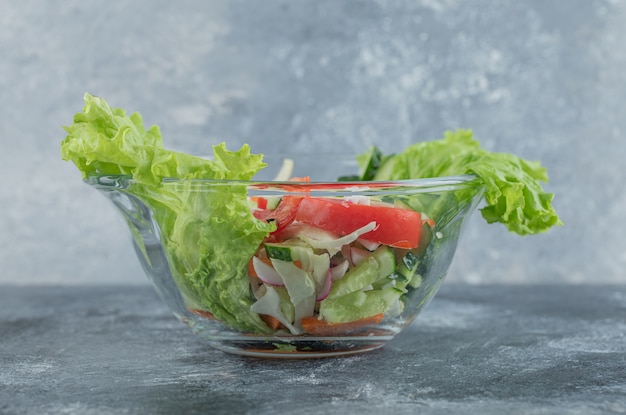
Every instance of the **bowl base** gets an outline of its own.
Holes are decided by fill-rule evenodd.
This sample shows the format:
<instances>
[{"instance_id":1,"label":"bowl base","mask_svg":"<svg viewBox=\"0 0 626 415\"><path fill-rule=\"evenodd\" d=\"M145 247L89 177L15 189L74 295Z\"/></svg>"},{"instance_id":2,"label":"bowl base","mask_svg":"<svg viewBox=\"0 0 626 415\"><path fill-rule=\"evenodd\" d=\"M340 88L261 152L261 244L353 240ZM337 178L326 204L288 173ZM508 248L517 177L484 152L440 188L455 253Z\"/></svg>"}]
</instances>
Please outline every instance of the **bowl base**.
<instances>
[{"instance_id":1,"label":"bowl base","mask_svg":"<svg viewBox=\"0 0 626 415\"><path fill-rule=\"evenodd\" d=\"M375 350L384 346L389 339L369 339L365 342L362 338L357 341L353 341L344 339L340 340L333 339L325 340L301 341L303 340L291 341L277 340L248 342L242 341L213 341L209 344L216 349L231 354L250 357L284 359L301 359L345 356L363 353Z\"/></svg>"}]
</instances>

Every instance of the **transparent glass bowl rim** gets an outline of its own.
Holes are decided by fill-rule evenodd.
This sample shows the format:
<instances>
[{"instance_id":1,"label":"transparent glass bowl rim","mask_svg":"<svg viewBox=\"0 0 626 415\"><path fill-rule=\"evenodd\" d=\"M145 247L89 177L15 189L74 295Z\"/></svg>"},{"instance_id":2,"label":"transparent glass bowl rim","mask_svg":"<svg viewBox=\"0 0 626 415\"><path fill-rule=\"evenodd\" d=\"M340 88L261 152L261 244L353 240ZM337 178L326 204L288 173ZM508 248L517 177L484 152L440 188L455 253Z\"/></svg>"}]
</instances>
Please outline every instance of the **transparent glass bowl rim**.
<instances>
[{"instance_id":1,"label":"transparent glass bowl rim","mask_svg":"<svg viewBox=\"0 0 626 415\"><path fill-rule=\"evenodd\" d=\"M484 184L477 176L470 174L461 175L411 179L376 181L298 181L246 180L226 180L195 178L187 179L163 178L161 185L166 186L181 184L196 186L200 190L205 187L234 186L245 186L249 189L261 191L276 191L284 193L294 193L305 192L309 194L319 192L338 192L353 193L377 191L410 190L420 192L433 192L452 191L472 187L480 187ZM109 187L125 187L137 182L128 174L103 174L93 173L85 176L84 181L91 185Z\"/></svg>"}]
</instances>

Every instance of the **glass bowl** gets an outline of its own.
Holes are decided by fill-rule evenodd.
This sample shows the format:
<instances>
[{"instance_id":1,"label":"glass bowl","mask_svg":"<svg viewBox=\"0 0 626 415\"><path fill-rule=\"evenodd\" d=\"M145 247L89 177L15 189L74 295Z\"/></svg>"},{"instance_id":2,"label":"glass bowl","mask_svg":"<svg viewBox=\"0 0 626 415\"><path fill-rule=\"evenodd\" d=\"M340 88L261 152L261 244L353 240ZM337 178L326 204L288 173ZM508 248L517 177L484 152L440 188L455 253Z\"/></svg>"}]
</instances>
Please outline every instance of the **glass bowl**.
<instances>
[{"instance_id":1,"label":"glass bowl","mask_svg":"<svg viewBox=\"0 0 626 415\"><path fill-rule=\"evenodd\" d=\"M178 319L207 340L212 347L226 352L249 356L291 358L337 356L364 352L380 348L411 323L435 295L451 264L464 223L481 199L484 186L473 176L393 181L313 182L281 181L165 180L155 187L142 184L125 175L92 175L85 178L86 183L103 193L121 213L130 231L133 246L142 266L157 292ZM297 208L288 209L289 201L296 202Z\"/></svg>"}]
</instances>

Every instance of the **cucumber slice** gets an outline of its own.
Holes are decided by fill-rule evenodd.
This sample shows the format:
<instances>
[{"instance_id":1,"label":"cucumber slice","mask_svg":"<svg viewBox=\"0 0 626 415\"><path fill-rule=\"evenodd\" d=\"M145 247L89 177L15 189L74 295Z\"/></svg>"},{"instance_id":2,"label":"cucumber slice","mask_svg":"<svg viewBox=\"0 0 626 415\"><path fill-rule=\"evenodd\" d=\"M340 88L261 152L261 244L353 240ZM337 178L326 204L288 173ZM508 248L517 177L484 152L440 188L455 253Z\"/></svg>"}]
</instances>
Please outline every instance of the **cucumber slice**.
<instances>
[{"instance_id":1,"label":"cucumber slice","mask_svg":"<svg viewBox=\"0 0 626 415\"><path fill-rule=\"evenodd\" d=\"M424 222L421 228L419 242L418 240L418 245L416 249L416 253L418 257L422 257L430 244L432 240L434 234L433 229L428 222Z\"/></svg>"},{"instance_id":2,"label":"cucumber slice","mask_svg":"<svg viewBox=\"0 0 626 415\"><path fill-rule=\"evenodd\" d=\"M345 323L373 316L379 314L384 313L397 303L403 291L392 287L388 287L379 290L359 291L354 292L338 297L324 300L320 306L320 316L329 323Z\"/></svg>"},{"instance_id":3,"label":"cucumber slice","mask_svg":"<svg viewBox=\"0 0 626 415\"><path fill-rule=\"evenodd\" d=\"M397 285L395 286L399 288L405 288L407 285L417 289L421 284L421 277L417 271L420 261L414 250L409 250L398 260L397 273L402 276L401 281L404 285L401 286ZM396 281L399 282L400 278Z\"/></svg>"},{"instance_id":4,"label":"cucumber slice","mask_svg":"<svg viewBox=\"0 0 626 415\"><path fill-rule=\"evenodd\" d=\"M275 210L278 206L280 202L281 198L278 196L272 196L270 197L266 197L267 202L267 206L266 209L273 210Z\"/></svg>"},{"instance_id":5,"label":"cucumber slice","mask_svg":"<svg viewBox=\"0 0 626 415\"><path fill-rule=\"evenodd\" d=\"M410 279L408 284L410 288L416 289L420 287L422 283L422 275L416 272L411 279Z\"/></svg>"},{"instance_id":6,"label":"cucumber slice","mask_svg":"<svg viewBox=\"0 0 626 415\"><path fill-rule=\"evenodd\" d=\"M264 245L268 258L291 262L301 260L309 255L308 250L312 253L312 249L305 246L292 243L267 243Z\"/></svg>"},{"instance_id":7,"label":"cucumber slice","mask_svg":"<svg viewBox=\"0 0 626 415\"><path fill-rule=\"evenodd\" d=\"M409 284L410 280L402 274L396 271L386 277L379 280L372 284L372 288L377 289L381 289L391 287L399 289L404 290L407 285Z\"/></svg>"},{"instance_id":8,"label":"cucumber slice","mask_svg":"<svg viewBox=\"0 0 626 415\"><path fill-rule=\"evenodd\" d=\"M350 270L340 279L334 282L326 301L330 299L365 289L381 279L386 277L394 272L396 265L395 257L392 250L386 246L380 246L365 260Z\"/></svg>"},{"instance_id":9,"label":"cucumber slice","mask_svg":"<svg viewBox=\"0 0 626 415\"><path fill-rule=\"evenodd\" d=\"M398 271L408 279L412 277L416 270L419 263L419 260L416 254L409 250L400 258L398 266Z\"/></svg>"},{"instance_id":10,"label":"cucumber slice","mask_svg":"<svg viewBox=\"0 0 626 415\"><path fill-rule=\"evenodd\" d=\"M393 201L394 206L400 208L408 210L414 210L409 204L402 200L397 198L396 197Z\"/></svg>"}]
</instances>

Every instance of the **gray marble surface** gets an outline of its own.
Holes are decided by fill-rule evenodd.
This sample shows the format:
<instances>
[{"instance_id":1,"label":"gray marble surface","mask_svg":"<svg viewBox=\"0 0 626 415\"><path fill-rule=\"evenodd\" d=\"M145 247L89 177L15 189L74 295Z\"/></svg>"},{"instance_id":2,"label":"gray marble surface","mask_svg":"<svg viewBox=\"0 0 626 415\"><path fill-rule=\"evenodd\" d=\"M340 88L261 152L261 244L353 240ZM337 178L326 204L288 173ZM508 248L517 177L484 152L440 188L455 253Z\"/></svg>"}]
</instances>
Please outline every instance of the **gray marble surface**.
<instances>
[{"instance_id":1,"label":"gray marble surface","mask_svg":"<svg viewBox=\"0 0 626 415\"><path fill-rule=\"evenodd\" d=\"M626 2L613 0L521 1L399 0L199 1L113 0L105 2L0 0L0 177L5 178L0 190L0 282L12 284L142 284L146 282L118 216L100 195L83 185L73 165L60 161L59 148L65 126L82 107L84 91L103 96L114 106L143 113L146 125L160 124L167 147L202 154L212 145L225 139L233 149L248 141L256 152L271 153L287 148L297 151L335 151L353 155L373 143L392 153L413 142L438 138L448 129L470 128L487 149L515 153L547 165L551 180L546 189L557 194L555 204L566 226L534 238L518 238L499 226L487 226L477 214L471 221L448 279L473 283L526 283L551 282L562 283L595 282L625 283L626 239L617 224L626 223L626 183L622 161L626 158L626 48Z\"/></svg>"},{"instance_id":2,"label":"gray marble surface","mask_svg":"<svg viewBox=\"0 0 626 415\"><path fill-rule=\"evenodd\" d=\"M526 286L492 285L480 287L446 283L426 311L405 331L381 349L359 356L311 360L284 361L237 357L213 350L170 315L152 290L147 287L114 286L32 287L0 286L0 414L324 414L433 414L456 413L494 414L513 413L536 414L622 414L626 412L626 288L617 286Z\"/></svg>"}]
</instances>

